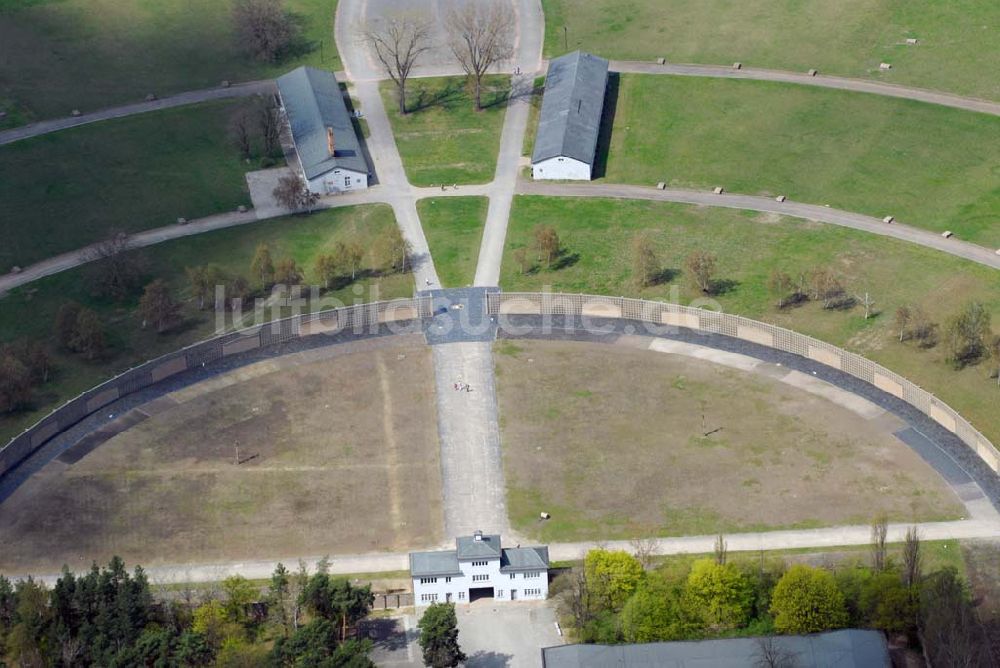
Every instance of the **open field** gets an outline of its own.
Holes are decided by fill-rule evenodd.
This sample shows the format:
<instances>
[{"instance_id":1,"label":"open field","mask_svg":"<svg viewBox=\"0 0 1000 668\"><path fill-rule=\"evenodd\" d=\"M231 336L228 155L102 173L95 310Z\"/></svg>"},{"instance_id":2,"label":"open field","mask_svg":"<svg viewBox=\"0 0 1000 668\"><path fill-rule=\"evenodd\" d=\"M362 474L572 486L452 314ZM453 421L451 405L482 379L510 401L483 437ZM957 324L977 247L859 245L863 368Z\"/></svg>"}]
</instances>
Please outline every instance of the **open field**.
<instances>
[{"instance_id":1,"label":"open field","mask_svg":"<svg viewBox=\"0 0 1000 668\"><path fill-rule=\"evenodd\" d=\"M484 78L483 111L474 111L471 93L467 87L465 77L442 77L410 80L407 90L407 115L402 117L398 114L398 99L395 86L390 80L380 83L383 100L408 179L415 186L487 183L493 178L510 81L508 77L493 75Z\"/></svg>"},{"instance_id":2,"label":"open field","mask_svg":"<svg viewBox=\"0 0 1000 668\"><path fill-rule=\"evenodd\" d=\"M614 200L580 200L521 196L514 199L500 283L505 290L537 290L547 285L556 291L623 295L662 300L671 300L671 287L676 284L681 304L701 296L683 270L685 259L694 250L705 250L717 255L717 277L727 282L724 293L713 296L725 311L763 320L831 342L881 363L936 394L962 414L995 443L1000 443L1000 391L989 377L986 362L957 371L944 362L943 345L924 351L910 342L900 345L892 317L899 305L919 304L934 322L942 323L968 300L981 300L993 314L994 330L1000 332L1000 287L995 270L902 242L843 228L762 214L664 203ZM871 293L878 316L865 320L860 306L847 311L825 310L815 302L778 311L766 285L772 269L780 269L795 277L816 267L829 267L841 276L850 294ZM532 244L531 230L541 222L556 228L566 250L550 271L539 268L521 275L512 249ZM663 270L660 284L640 289L631 279L631 238L640 231L650 234Z\"/></svg>"},{"instance_id":3,"label":"open field","mask_svg":"<svg viewBox=\"0 0 1000 668\"><path fill-rule=\"evenodd\" d=\"M892 214L901 222L939 232L951 230L960 238L993 248L1000 247L1000 174L996 169L996 156L1000 154L1000 118L914 102L870 95L764 82L701 79L646 75L621 75L606 169L607 181L648 184L664 181L672 186L710 189L718 184L733 192L768 195L785 194L788 198L878 216Z\"/></svg>"},{"instance_id":4,"label":"open field","mask_svg":"<svg viewBox=\"0 0 1000 668\"><path fill-rule=\"evenodd\" d=\"M473 283L488 205L488 197L443 197L418 200L417 208L436 268L443 287L464 287Z\"/></svg>"},{"instance_id":5,"label":"open field","mask_svg":"<svg viewBox=\"0 0 1000 668\"><path fill-rule=\"evenodd\" d=\"M609 58L647 60L663 57L672 62L728 65L739 60L748 66L803 71L817 67L821 72L935 89L993 99L1000 99L1000 80L987 74L1000 68L1000 11L992 0L960 0L952 2L933 0L842 0L836 3L817 0L705 0L695 3L678 0L542 0L545 16L545 55L554 56L575 49L587 50ZM892 71L879 72L880 62L892 63ZM906 45L906 38L918 38L918 45Z\"/></svg>"},{"instance_id":6,"label":"open field","mask_svg":"<svg viewBox=\"0 0 1000 668\"><path fill-rule=\"evenodd\" d=\"M234 209L240 204L250 204L243 172L253 168L240 161L238 151L227 141L227 120L250 101L227 101L162 111L114 121L88 125L11 144L0 149L0 199L4 204L4 214L0 223L0 272L101 240L113 230L132 232L176 223L178 217L194 218Z\"/></svg>"},{"instance_id":7,"label":"open field","mask_svg":"<svg viewBox=\"0 0 1000 668\"><path fill-rule=\"evenodd\" d=\"M688 358L602 344L544 341L508 341L497 345L498 390L509 508L514 528L543 541L615 539L654 535L686 535L868 522L879 511L900 522L960 518L965 510L941 478L916 454L881 428L837 405L771 379ZM537 518L540 509L551 513L552 519L541 524Z\"/></svg>"},{"instance_id":8,"label":"open field","mask_svg":"<svg viewBox=\"0 0 1000 668\"><path fill-rule=\"evenodd\" d=\"M56 369L50 381L35 392L34 410L0 417L0 443L4 443L55 406L103 380L134 365L213 334L216 325L213 311L199 311L191 296L184 268L213 263L229 273L249 277L251 260L258 243L267 243L275 259L292 256L306 272L306 282L318 283L313 264L319 254L330 252L336 242L354 240L369 249L380 232L395 222L390 206L374 205L322 211L311 215L282 218L175 240L136 251L145 259L147 276L164 278L184 302L182 309L183 324L163 334L141 329L136 298L120 304L91 296L87 279L91 268L86 266L41 279L0 298L0 343L26 337L47 343ZM107 357L92 362L60 350L53 338L53 325L59 306L66 301L76 301L96 310L106 325L111 349ZM323 295L324 301L312 308L329 307L336 299L344 304L412 296L413 282L410 274L381 275L371 270L374 260L366 256L362 262L364 269L353 284L345 280Z\"/></svg>"},{"instance_id":9,"label":"open field","mask_svg":"<svg viewBox=\"0 0 1000 668\"><path fill-rule=\"evenodd\" d=\"M442 538L443 522L431 355L427 346L393 344L370 351L342 351L335 357L282 368L283 359L261 362L271 373L221 388L214 380L185 388L156 403L161 410L88 453L69 451L30 480L0 506L0 528L6 539L0 569L10 573L32 568L54 572L65 563L76 570L120 554L127 562L154 565L395 550L436 545ZM191 425L198 425L198 438L191 438ZM235 464L235 444L244 463ZM252 368L230 372L238 377Z\"/></svg>"},{"instance_id":10,"label":"open field","mask_svg":"<svg viewBox=\"0 0 1000 668\"><path fill-rule=\"evenodd\" d=\"M332 34L336 0L287 0L284 6L299 17L303 49L278 64L271 64L253 60L241 52L233 33L229 2L194 2L190 0L161 0L153 3L140 0L0 0L0 62L5 63L0 75L0 107L10 114L0 122L0 128L67 114L73 109L87 111L141 100L149 93L165 96L177 92L217 86L224 80L236 82L270 77L303 64L334 70L342 68Z\"/></svg>"}]
</instances>

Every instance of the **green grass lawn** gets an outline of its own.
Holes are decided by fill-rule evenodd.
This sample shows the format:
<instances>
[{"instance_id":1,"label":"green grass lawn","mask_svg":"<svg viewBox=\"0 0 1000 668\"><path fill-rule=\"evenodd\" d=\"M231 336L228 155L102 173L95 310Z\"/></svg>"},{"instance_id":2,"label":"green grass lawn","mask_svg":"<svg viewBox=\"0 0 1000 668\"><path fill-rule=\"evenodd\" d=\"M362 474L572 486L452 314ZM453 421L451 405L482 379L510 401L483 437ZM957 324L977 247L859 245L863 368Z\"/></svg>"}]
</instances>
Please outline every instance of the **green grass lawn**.
<instances>
[{"instance_id":1,"label":"green grass lawn","mask_svg":"<svg viewBox=\"0 0 1000 668\"><path fill-rule=\"evenodd\" d=\"M437 272L443 287L464 287L473 283L488 205L488 197L439 197L419 200L417 204L418 212Z\"/></svg>"},{"instance_id":2,"label":"green grass lawn","mask_svg":"<svg viewBox=\"0 0 1000 668\"><path fill-rule=\"evenodd\" d=\"M662 180L674 186L708 189L720 184L732 192L772 195L784 194L792 199L880 216L892 214L901 222L939 232L950 229L960 238L991 247L1000 247L1000 172L996 169L1000 147L1000 118L925 104L862 94L764 82L699 79L645 75L622 75L605 171L607 181L652 184Z\"/></svg>"},{"instance_id":3,"label":"green grass lawn","mask_svg":"<svg viewBox=\"0 0 1000 668\"><path fill-rule=\"evenodd\" d=\"M0 105L10 113L0 128L67 114L74 108L86 111L142 100L149 92L162 96L177 92L216 86L223 80L242 81L270 77L304 63L337 71L342 67L333 38L333 23L337 0L286 0L285 6L299 17L306 52L276 64L257 62L241 53L233 35L229 0L207 2L195 0L0 0L0 93Z\"/></svg>"},{"instance_id":4,"label":"green grass lawn","mask_svg":"<svg viewBox=\"0 0 1000 668\"><path fill-rule=\"evenodd\" d=\"M0 197L5 209L0 225L4 241L0 248L0 273L15 265L22 266L105 238L110 230L133 232L175 223L178 217L194 218L234 209L240 204L250 204L243 173L257 166L242 163L227 138L227 120L248 101L225 101L162 111L109 122L88 125L11 144L0 149Z\"/></svg>"},{"instance_id":5,"label":"green grass lawn","mask_svg":"<svg viewBox=\"0 0 1000 668\"><path fill-rule=\"evenodd\" d=\"M968 300L982 300L993 314L994 330L1000 332L1000 283L995 270L904 242L837 227L756 213L653 202L609 200L581 200L518 196L514 201L501 276L503 290L537 290L549 285L555 291L623 295L660 300L670 299L671 284L678 285L681 304L699 296L683 272L684 258L698 248L718 256L718 278L734 281L729 291L716 297L725 311L767 321L847 348L887 366L945 400L995 443L1000 443L1000 391L984 363L957 372L945 363L942 345L926 351L899 342L891 321L896 308L903 304L920 304L935 322L942 323ZM869 290L879 315L865 321L861 307L848 311L826 311L814 304L777 311L765 285L774 267L794 275L817 266L829 266L843 276L852 295ZM567 251L558 263L564 268L520 274L512 249L531 244L531 231L539 222L555 226ZM633 233L649 231L668 278L663 284L639 290L631 279L629 243Z\"/></svg>"},{"instance_id":6,"label":"green grass lawn","mask_svg":"<svg viewBox=\"0 0 1000 668\"><path fill-rule=\"evenodd\" d=\"M416 186L434 186L453 183L472 184L489 182L494 176L500 136L509 88L509 77L497 75L486 77L487 92L483 94L484 110L476 112L464 77L451 77L416 79L409 82L407 94L408 114L402 118L398 112L398 100L395 85L388 81L381 84L382 96L409 181Z\"/></svg>"},{"instance_id":7,"label":"green grass lawn","mask_svg":"<svg viewBox=\"0 0 1000 668\"><path fill-rule=\"evenodd\" d=\"M552 56L580 48L609 58L647 60L663 57L672 62L722 64L740 61L748 66L805 71L814 67L825 73L867 78L994 99L1000 98L1000 81L994 74L1000 67L1000 10L993 0L913 0L906 2L893 0L704 0L542 0L545 16L545 55ZM891 62L893 70L879 72L880 62ZM918 38L918 45L906 45L906 38Z\"/></svg>"},{"instance_id":8,"label":"green grass lawn","mask_svg":"<svg viewBox=\"0 0 1000 668\"><path fill-rule=\"evenodd\" d=\"M51 382L36 391L36 410L0 418L0 444L65 400L134 365L211 335L216 327L212 311L199 311L193 301L184 302L184 325L162 335L140 329L135 300L118 304L91 296L85 280L90 269L86 266L39 280L15 290L0 299L0 343L22 338L45 341L52 349L56 372ZM268 243L274 259L291 256L306 270L306 282L319 282L313 267L316 256L329 251L337 240L356 240L365 248L371 248L373 240L387 226L396 224L390 206L372 205L329 210L310 215L276 219L175 240L136 251L145 258L149 278L165 278L180 298L188 299L189 289L184 271L186 267L213 263L232 273L249 277L250 262L258 243ZM71 299L97 310L107 327L112 347L108 359L91 362L56 349L51 337L54 318L60 304ZM413 282L409 274L378 275L365 270L356 282L323 294L325 301L315 306L325 308L336 305L334 299L348 305L364 301L412 296ZM362 263L368 268L373 260L367 256Z\"/></svg>"}]
</instances>

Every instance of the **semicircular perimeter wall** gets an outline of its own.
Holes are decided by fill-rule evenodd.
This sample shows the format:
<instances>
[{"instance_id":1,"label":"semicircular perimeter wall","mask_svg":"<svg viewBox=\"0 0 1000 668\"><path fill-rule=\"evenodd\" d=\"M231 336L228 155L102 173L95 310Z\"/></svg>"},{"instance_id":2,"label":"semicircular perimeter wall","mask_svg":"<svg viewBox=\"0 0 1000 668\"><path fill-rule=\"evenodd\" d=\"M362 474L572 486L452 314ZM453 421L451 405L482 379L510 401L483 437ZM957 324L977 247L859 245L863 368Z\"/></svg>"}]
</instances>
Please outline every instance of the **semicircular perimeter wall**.
<instances>
[{"instance_id":1,"label":"semicircular perimeter wall","mask_svg":"<svg viewBox=\"0 0 1000 668\"><path fill-rule=\"evenodd\" d=\"M487 296L488 312L503 330L517 325L507 320L517 316L580 317L584 327L599 331L602 318L634 321L652 334L680 328L739 339L761 346L797 355L857 378L917 409L963 442L994 473L1000 473L1000 453L989 440L946 403L901 376L861 356L796 332L739 316L673 304L635 299L589 295L490 292ZM140 365L70 400L8 443L0 451L0 478L12 470L51 439L111 403L182 372L225 358L307 337L351 331L359 334L378 326L412 326L432 319L434 304L431 295L408 299L374 303L290 318L208 339Z\"/></svg>"}]
</instances>

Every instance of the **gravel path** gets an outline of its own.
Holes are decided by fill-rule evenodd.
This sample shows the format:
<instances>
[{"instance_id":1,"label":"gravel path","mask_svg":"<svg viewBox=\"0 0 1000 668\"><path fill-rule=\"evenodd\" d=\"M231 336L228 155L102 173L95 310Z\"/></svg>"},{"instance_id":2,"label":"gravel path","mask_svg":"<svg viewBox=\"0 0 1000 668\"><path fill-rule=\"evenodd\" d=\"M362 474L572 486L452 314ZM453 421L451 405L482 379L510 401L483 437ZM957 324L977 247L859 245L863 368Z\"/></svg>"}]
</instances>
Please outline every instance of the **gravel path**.
<instances>
[{"instance_id":1,"label":"gravel path","mask_svg":"<svg viewBox=\"0 0 1000 668\"><path fill-rule=\"evenodd\" d=\"M244 97L276 92L274 80L261 80L224 87L185 92L151 101L135 103L62 118L46 120L0 132L0 145L8 144L20 140L99 121L114 119L213 100Z\"/></svg>"},{"instance_id":2,"label":"gravel path","mask_svg":"<svg viewBox=\"0 0 1000 668\"><path fill-rule=\"evenodd\" d=\"M827 207L787 200L783 202L767 197L726 193L718 195L710 192L671 188L662 190L649 186L596 183L576 184L520 180L517 187L518 194L564 197L593 197L653 200L766 212L842 226L898 239L943 252L990 267L1000 269L1000 254L991 249L954 238L945 238L936 233L895 222L888 224L874 217Z\"/></svg>"},{"instance_id":3,"label":"gravel path","mask_svg":"<svg viewBox=\"0 0 1000 668\"><path fill-rule=\"evenodd\" d=\"M767 69L709 65L668 63L663 65L639 61L611 61L610 69L617 72L752 80L799 84L852 91L906 99L956 108L969 111L1000 116L1000 103L976 98L965 97L938 91L908 87L868 80L824 75L820 74L811 77L806 71L802 73Z\"/></svg>"}]
</instances>

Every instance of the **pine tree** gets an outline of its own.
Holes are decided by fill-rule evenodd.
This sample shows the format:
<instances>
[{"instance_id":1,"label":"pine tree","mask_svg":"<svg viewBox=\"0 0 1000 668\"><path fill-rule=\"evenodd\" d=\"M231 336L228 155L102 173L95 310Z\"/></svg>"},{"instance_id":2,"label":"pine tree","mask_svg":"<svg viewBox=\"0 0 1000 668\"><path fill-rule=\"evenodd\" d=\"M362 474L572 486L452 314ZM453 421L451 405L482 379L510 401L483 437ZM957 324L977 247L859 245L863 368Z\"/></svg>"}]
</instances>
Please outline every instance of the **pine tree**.
<instances>
[{"instance_id":1,"label":"pine tree","mask_svg":"<svg viewBox=\"0 0 1000 668\"><path fill-rule=\"evenodd\" d=\"M425 611L418 624L420 631L419 643L422 647L424 664L433 668L454 668L467 658L458 645L458 636L457 621L454 605L449 603L433 603Z\"/></svg>"}]
</instances>

